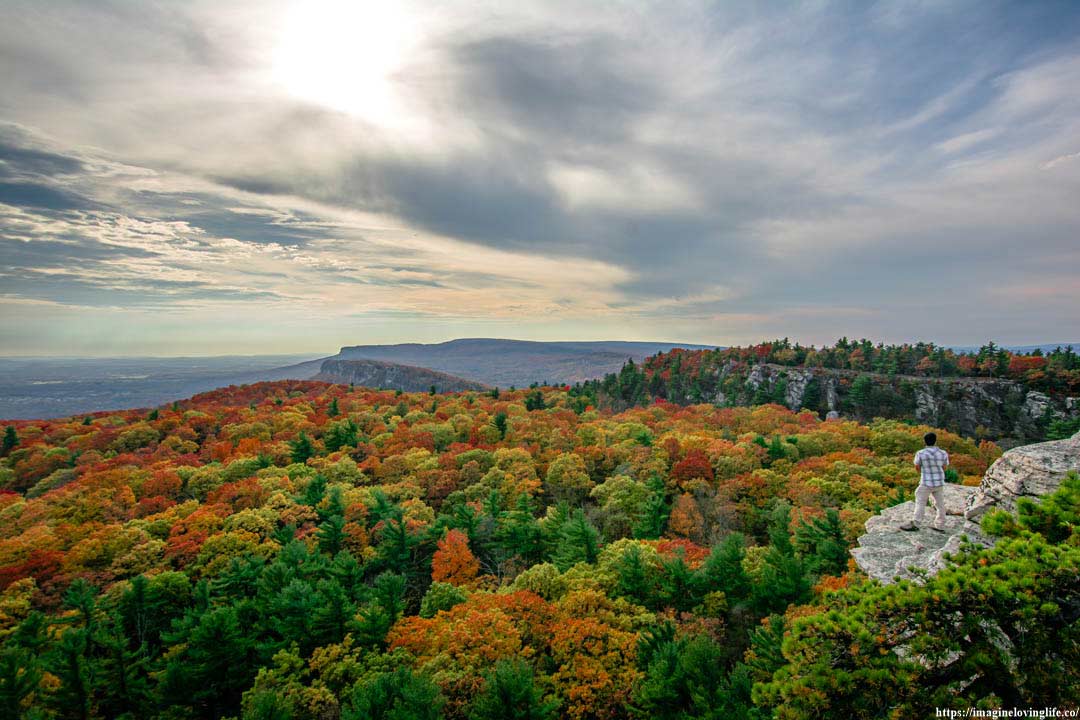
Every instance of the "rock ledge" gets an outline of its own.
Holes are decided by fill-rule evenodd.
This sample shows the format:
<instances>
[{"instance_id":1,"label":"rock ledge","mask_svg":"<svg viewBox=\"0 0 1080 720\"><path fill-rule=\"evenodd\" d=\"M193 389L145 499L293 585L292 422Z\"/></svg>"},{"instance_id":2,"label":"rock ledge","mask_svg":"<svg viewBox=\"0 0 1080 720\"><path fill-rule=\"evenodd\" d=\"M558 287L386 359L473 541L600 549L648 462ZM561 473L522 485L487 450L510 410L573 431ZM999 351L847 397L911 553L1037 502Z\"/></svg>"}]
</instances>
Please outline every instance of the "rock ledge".
<instances>
[{"instance_id":1,"label":"rock ledge","mask_svg":"<svg viewBox=\"0 0 1080 720\"><path fill-rule=\"evenodd\" d=\"M944 533L929 528L935 510L928 508L925 525L915 532L900 531L899 526L911 519L914 509L914 500L885 509L865 522L866 533L858 539L858 546L851 551L859 567L871 577L887 583L902 579L919 580L925 573L934 574L945 565L944 555L957 552L964 540L990 547L994 539L982 533L979 522L989 509L1000 508L1013 512L1020 497L1037 497L1054 492L1069 470L1080 470L1080 432L1070 439L1023 446L1008 451L990 467L978 487L947 485L945 498L947 517Z\"/></svg>"}]
</instances>

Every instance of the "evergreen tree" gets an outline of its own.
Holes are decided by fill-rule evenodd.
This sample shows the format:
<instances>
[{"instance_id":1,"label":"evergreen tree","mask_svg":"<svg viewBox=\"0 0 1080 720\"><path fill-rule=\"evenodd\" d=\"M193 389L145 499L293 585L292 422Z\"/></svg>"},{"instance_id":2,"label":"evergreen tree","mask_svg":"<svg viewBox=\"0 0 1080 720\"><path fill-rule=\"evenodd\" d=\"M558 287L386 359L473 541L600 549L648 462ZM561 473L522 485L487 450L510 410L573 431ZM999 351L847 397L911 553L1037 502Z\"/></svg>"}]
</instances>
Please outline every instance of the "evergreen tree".
<instances>
[{"instance_id":1,"label":"evergreen tree","mask_svg":"<svg viewBox=\"0 0 1080 720\"><path fill-rule=\"evenodd\" d=\"M818 378L812 378L806 384L801 404L801 408L819 412L822 401L821 392L821 386Z\"/></svg>"},{"instance_id":2,"label":"evergreen tree","mask_svg":"<svg viewBox=\"0 0 1080 720\"><path fill-rule=\"evenodd\" d=\"M328 417L332 418L337 417L340 413L338 402L338 400L335 396L331 401L328 408L327 413Z\"/></svg>"},{"instance_id":3,"label":"evergreen tree","mask_svg":"<svg viewBox=\"0 0 1080 720\"><path fill-rule=\"evenodd\" d=\"M351 696L349 704L342 708L341 720L439 720L442 716L442 706L446 703L437 685L423 676L414 674L409 668L400 668L394 672L381 674L373 679L358 683Z\"/></svg>"},{"instance_id":4,"label":"evergreen tree","mask_svg":"<svg viewBox=\"0 0 1080 720\"><path fill-rule=\"evenodd\" d=\"M581 509L576 509L571 515L569 519L561 528L559 541L555 557L555 563L560 569L565 570L580 562L595 564L599 550L599 532L588 520Z\"/></svg>"},{"instance_id":5,"label":"evergreen tree","mask_svg":"<svg viewBox=\"0 0 1080 720\"><path fill-rule=\"evenodd\" d=\"M317 507L322 502L326 495L326 491L327 481L326 477L320 474L316 474L310 478L302 496L302 503L310 507Z\"/></svg>"},{"instance_id":6,"label":"evergreen tree","mask_svg":"<svg viewBox=\"0 0 1080 720\"><path fill-rule=\"evenodd\" d=\"M687 565L681 552L673 558L661 560L662 570L659 576L659 601L662 606L669 607L681 612L688 611L699 603L701 598L696 592L693 574Z\"/></svg>"},{"instance_id":7,"label":"evergreen tree","mask_svg":"<svg viewBox=\"0 0 1080 720\"><path fill-rule=\"evenodd\" d=\"M731 716L733 710L726 675L723 649L714 641L702 634L663 641L647 656L648 661L643 668L645 676L635 690L631 705L633 717L661 720L719 719Z\"/></svg>"},{"instance_id":8,"label":"evergreen tree","mask_svg":"<svg viewBox=\"0 0 1080 720\"><path fill-rule=\"evenodd\" d=\"M499 433L500 439L505 439L508 427L508 415L504 412L498 412L493 416L492 424Z\"/></svg>"},{"instance_id":9,"label":"evergreen tree","mask_svg":"<svg viewBox=\"0 0 1080 720\"><path fill-rule=\"evenodd\" d=\"M320 580L318 587L318 599L315 603L315 609L311 617L311 633L313 646L320 647L344 640L357 608L339 583L332 580Z\"/></svg>"},{"instance_id":10,"label":"evergreen tree","mask_svg":"<svg viewBox=\"0 0 1080 720\"><path fill-rule=\"evenodd\" d=\"M628 547L626 551L620 556L615 568L617 573L616 592L621 596L626 597L641 605L652 606L652 594L650 590L649 573L644 561L644 555L639 545L635 544Z\"/></svg>"},{"instance_id":11,"label":"evergreen tree","mask_svg":"<svg viewBox=\"0 0 1080 720\"><path fill-rule=\"evenodd\" d=\"M540 692L534 683L533 672L530 666L521 658L497 661L493 670L486 675L483 689L472 703L469 713L469 720L553 720L558 702L544 702Z\"/></svg>"},{"instance_id":12,"label":"evergreen tree","mask_svg":"<svg viewBox=\"0 0 1080 720\"><path fill-rule=\"evenodd\" d=\"M801 603L806 601L810 594L810 584L806 576L803 561L796 555L789 531L790 524L791 506L785 502L778 502L770 514L768 533L770 540L770 546L765 558L762 582L755 586L754 604L763 612L781 611L792 603Z\"/></svg>"},{"instance_id":13,"label":"evergreen tree","mask_svg":"<svg viewBox=\"0 0 1080 720\"><path fill-rule=\"evenodd\" d=\"M826 510L825 517L813 518L810 522L802 521L796 531L796 546L804 561L808 572L818 575L840 575L847 568L848 553L847 542L838 512L831 508Z\"/></svg>"},{"instance_id":14,"label":"evergreen tree","mask_svg":"<svg viewBox=\"0 0 1080 720\"><path fill-rule=\"evenodd\" d=\"M377 578L368 603L362 608L355 622L351 624L354 635L361 644L372 646L382 646L389 631L404 610L404 596L406 588L406 581L404 577L393 573L385 572Z\"/></svg>"},{"instance_id":15,"label":"evergreen tree","mask_svg":"<svg viewBox=\"0 0 1080 720\"><path fill-rule=\"evenodd\" d=\"M335 452L343 448L353 447L359 442L359 428L350 418L331 424L323 437L324 444L328 452Z\"/></svg>"},{"instance_id":16,"label":"evergreen tree","mask_svg":"<svg viewBox=\"0 0 1080 720\"><path fill-rule=\"evenodd\" d=\"M873 383L871 377L867 375L859 375L852 384L848 396L849 405L856 414L860 416L868 416L872 415L873 411L870 404L873 388Z\"/></svg>"},{"instance_id":17,"label":"evergreen tree","mask_svg":"<svg viewBox=\"0 0 1080 720\"><path fill-rule=\"evenodd\" d=\"M785 457L785 454L782 442L779 436L773 436L767 448L767 454L770 464Z\"/></svg>"},{"instance_id":18,"label":"evergreen tree","mask_svg":"<svg viewBox=\"0 0 1080 720\"><path fill-rule=\"evenodd\" d=\"M79 720L88 720L91 714L92 698L92 682L90 662L87 656L89 635L87 629L73 629L63 633L53 651L50 670L59 681L59 686L51 699L54 706L61 717Z\"/></svg>"},{"instance_id":19,"label":"evergreen tree","mask_svg":"<svg viewBox=\"0 0 1080 720\"><path fill-rule=\"evenodd\" d=\"M760 705L773 708L776 717L842 716L847 718L924 717L941 707L1007 707L1075 705L1080 699L1080 626L1077 622L1080 594L1076 566L1080 558L1080 546L1076 546L1076 509L1080 504L1080 475L1063 478L1059 490L1037 504L1026 499L1019 500L1016 515L997 510L982 517L982 530L999 537L993 549L967 546L944 568L921 583L864 583L830 594L827 605L800 616L783 639L783 655L777 668L754 687L754 698Z\"/></svg>"},{"instance_id":20,"label":"evergreen tree","mask_svg":"<svg viewBox=\"0 0 1080 720\"><path fill-rule=\"evenodd\" d=\"M496 534L496 539L511 556L516 555L529 565L539 561L543 551L542 530L534 515L531 501L527 493L521 493L518 497L514 509L503 515Z\"/></svg>"},{"instance_id":21,"label":"evergreen tree","mask_svg":"<svg viewBox=\"0 0 1080 720\"><path fill-rule=\"evenodd\" d=\"M247 628L242 626L235 607L227 606L201 612L197 611L185 622L174 628L167 639L170 644L185 645L184 651L171 657L165 667L163 688L166 700L178 705L191 707L204 717L218 717L236 713L239 707L242 692L251 686L254 675L253 640Z\"/></svg>"},{"instance_id":22,"label":"evergreen tree","mask_svg":"<svg viewBox=\"0 0 1080 720\"><path fill-rule=\"evenodd\" d=\"M662 535L670 513L670 506L666 499L666 493L663 480L656 476L651 476L648 485L652 493L643 508L640 520L634 529L634 537L641 539L657 539Z\"/></svg>"},{"instance_id":23,"label":"evergreen tree","mask_svg":"<svg viewBox=\"0 0 1080 720\"><path fill-rule=\"evenodd\" d=\"M701 587L701 593L717 591L723 592L730 605L747 597L750 585L742 564L745 553L745 539L740 533L730 533L723 540L712 548L708 557L698 572L697 581Z\"/></svg>"},{"instance_id":24,"label":"evergreen tree","mask_svg":"<svg viewBox=\"0 0 1080 720\"><path fill-rule=\"evenodd\" d=\"M35 653L22 648L6 646L0 649L0 717L16 719L24 717L24 703L31 694L37 691L43 676L43 670Z\"/></svg>"},{"instance_id":25,"label":"evergreen tree","mask_svg":"<svg viewBox=\"0 0 1080 720\"><path fill-rule=\"evenodd\" d=\"M302 431L297 440L289 443L291 454L291 459L293 463L303 464L314 455L314 447L309 437Z\"/></svg>"},{"instance_id":26,"label":"evergreen tree","mask_svg":"<svg viewBox=\"0 0 1080 720\"><path fill-rule=\"evenodd\" d=\"M333 515L320 524L317 533L318 544L320 551L332 556L336 555L342 550L345 538L344 528L345 524L344 518L340 515Z\"/></svg>"},{"instance_id":27,"label":"evergreen tree","mask_svg":"<svg viewBox=\"0 0 1080 720\"><path fill-rule=\"evenodd\" d=\"M418 541L409 533L406 522L400 509L395 507L395 512L385 521L377 549L378 556L385 567L392 571L400 573L408 573L410 569L413 551Z\"/></svg>"},{"instance_id":28,"label":"evergreen tree","mask_svg":"<svg viewBox=\"0 0 1080 720\"><path fill-rule=\"evenodd\" d=\"M97 640L103 656L99 663L94 682L97 694L101 697L97 710L103 717L142 717L151 705L152 696L150 687L149 666L150 658L144 643L133 650L129 648L128 640L121 631L120 619L116 617L107 631L99 634Z\"/></svg>"},{"instance_id":29,"label":"evergreen tree","mask_svg":"<svg viewBox=\"0 0 1080 720\"><path fill-rule=\"evenodd\" d=\"M787 401L788 380L784 377L779 377L774 383L770 393L770 401L777 404L786 405Z\"/></svg>"},{"instance_id":30,"label":"evergreen tree","mask_svg":"<svg viewBox=\"0 0 1080 720\"><path fill-rule=\"evenodd\" d=\"M19 444L19 440L15 427L10 425L6 427L3 438L0 455L6 455Z\"/></svg>"},{"instance_id":31,"label":"evergreen tree","mask_svg":"<svg viewBox=\"0 0 1080 720\"><path fill-rule=\"evenodd\" d=\"M65 607L78 611L83 627L92 632L96 626L95 619L95 611L97 603L97 588L83 578L77 578L70 585L63 598Z\"/></svg>"}]
</instances>

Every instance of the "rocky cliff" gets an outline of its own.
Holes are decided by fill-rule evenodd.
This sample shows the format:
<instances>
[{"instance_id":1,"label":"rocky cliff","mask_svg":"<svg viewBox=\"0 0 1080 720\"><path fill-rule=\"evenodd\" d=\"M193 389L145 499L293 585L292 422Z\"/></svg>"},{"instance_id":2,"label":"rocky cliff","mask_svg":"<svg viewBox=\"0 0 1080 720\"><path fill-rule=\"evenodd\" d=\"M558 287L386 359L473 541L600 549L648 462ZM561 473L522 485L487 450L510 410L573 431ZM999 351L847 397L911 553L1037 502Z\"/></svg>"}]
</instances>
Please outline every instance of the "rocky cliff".
<instances>
[{"instance_id":1,"label":"rocky cliff","mask_svg":"<svg viewBox=\"0 0 1080 720\"><path fill-rule=\"evenodd\" d=\"M1055 491L1069 471L1080 471L1080 432L1070 439L1022 446L1008 451L990 467L978 487L946 485L947 522L943 534L930 529L928 523L934 512L928 508L927 525L914 532L900 531L899 526L912 518L914 502L910 501L888 508L865 523L866 534L860 537L852 553L859 567L868 575L885 583L904 578L916 579L924 572L935 573L945 564L945 555L957 552L964 540L987 546L993 545L993 539L982 532L979 522L989 509L999 508L1013 512L1020 497L1037 498Z\"/></svg>"},{"instance_id":2,"label":"rocky cliff","mask_svg":"<svg viewBox=\"0 0 1080 720\"><path fill-rule=\"evenodd\" d=\"M944 428L971 437L1028 442L1044 438L1048 424L1056 420L1075 420L1080 417L1080 398L1050 396L1027 388L1017 381L980 378L933 378L818 368L807 368L762 364L746 367L730 363L720 369L712 385L717 388L711 400L718 403L744 405L769 401L782 403L795 410L805 407L822 413L836 412L866 420L878 417L913 419L932 426Z\"/></svg>"},{"instance_id":3,"label":"rocky cliff","mask_svg":"<svg viewBox=\"0 0 1080 720\"><path fill-rule=\"evenodd\" d=\"M488 389L487 385L425 368L372 360L351 360L329 359L323 362L320 371L313 379L340 384L352 384L365 387L393 389L409 392L427 392L433 385L440 392L482 391Z\"/></svg>"}]
</instances>

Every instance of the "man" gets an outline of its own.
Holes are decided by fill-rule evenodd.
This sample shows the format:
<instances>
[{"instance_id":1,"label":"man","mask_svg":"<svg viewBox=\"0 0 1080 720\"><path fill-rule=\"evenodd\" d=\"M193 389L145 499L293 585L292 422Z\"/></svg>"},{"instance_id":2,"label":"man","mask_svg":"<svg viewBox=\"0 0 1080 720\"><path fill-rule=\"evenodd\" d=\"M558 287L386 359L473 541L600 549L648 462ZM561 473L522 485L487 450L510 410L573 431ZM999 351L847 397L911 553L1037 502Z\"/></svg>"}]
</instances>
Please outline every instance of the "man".
<instances>
[{"instance_id":1,"label":"man","mask_svg":"<svg viewBox=\"0 0 1080 720\"><path fill-rule=\"evenodd\" d=\"M921 471L921 480L915 495L915 508L913 520L901 526L900 529L906 531L914 531L918 529L918 525L923 519L928 498L933 495L936 511L936 517L931 529L944 533L944 525L946 518L944 498L945 469L949 464L949 457L947 452L936 446L936 433L930 432L924 436L925 447L915 454L914 465Z\"/></svg>"}]
</instances>

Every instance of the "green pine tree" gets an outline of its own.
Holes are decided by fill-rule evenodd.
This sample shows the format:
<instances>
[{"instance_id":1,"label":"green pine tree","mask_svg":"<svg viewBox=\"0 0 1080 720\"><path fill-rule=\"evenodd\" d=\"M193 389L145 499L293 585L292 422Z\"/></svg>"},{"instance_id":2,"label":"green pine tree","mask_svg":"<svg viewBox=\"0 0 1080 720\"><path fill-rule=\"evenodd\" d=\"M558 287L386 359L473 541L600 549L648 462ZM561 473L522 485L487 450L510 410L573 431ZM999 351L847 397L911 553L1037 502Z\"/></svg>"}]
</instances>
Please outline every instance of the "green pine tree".
<instances>
[{"instance_id":1,"label":"green pine tree","mask_svg":"<svg viewBox=\"0 0 1080 720\"><path fill-rule=\"evenodd\" d=\"M534 681L532 668L522 658L499 660L492 671L486 675L483 689L470 706L468 720L550 720L554 718L558 702L544 702L541 694Z\"/></svg>"},{"instance_id":2,"label":"green pine tree","mask_svg":"<svg viewBox=\"0 0 1080 720\"><path fill-rule=\"evenodd\" d=\"M424 676L415 674L409 668L400 668L394 672L381 674L370 680L361 681L353 691L348 704L342 708L341 720L439 720L442 716L442 710L445 700L438 687Z\"/></svg>"},{"instance_id":3,"label":"green pine tree","mask_svg":"<svg viewBox=\"0 0 1080 720\"><path fill-rule=\"evenodd\" d=\"M292 463L305 464L314 454L314 447L309 437L302 431L297 440L289 443Z\"/></svg>"},{"instance_id":4,"label":"green pine tree","mask_svg":"<svg viewBox=\"0 0 1080 720\"><path fill-rule=\"evenodd\" d=\"M667 501L663 480L656 476L652 476L647 483L652 493L643 508L640 519L633 531L635 538L644 539L657 539L662 535L670 513L670 507Z\"/></svg>"},{"instance_id":5,"label":"green pine tree","mask_svg":"<svg viewBox=\"0 0 1080 720\"><path fill-rule=\"evenodd\" d=\"M588 520L581 509L573 510L569 519L561 529L559 541L555 556L555 564L564 571L579 562L595 564L599 550L599 532Z\"/></svg>"},{"instance_id":6,"label":"green pine tree","mask_svg":"<svg viewBox=\"0 0 1080 720\"><path fill-rule=\"evenodd\" d=\"M5 455L19 445L19 440L15 427L10 425L6 427L2 441L2 444L0 454Z\"/></svg>"},{"instance_id":7,"label":"green pine tree","mask_svg":"<svg viewBox=\"0 0 1080 720\"><path fill-rule=\"evenodd\" d=\"M845 571L849 557L846 537L838 512L831 508L826 510L825 516L801 522L796 531L795 538L796 547L804 561L808 572L817 575L840 575Z\"/></svg>"}]
</instances>

